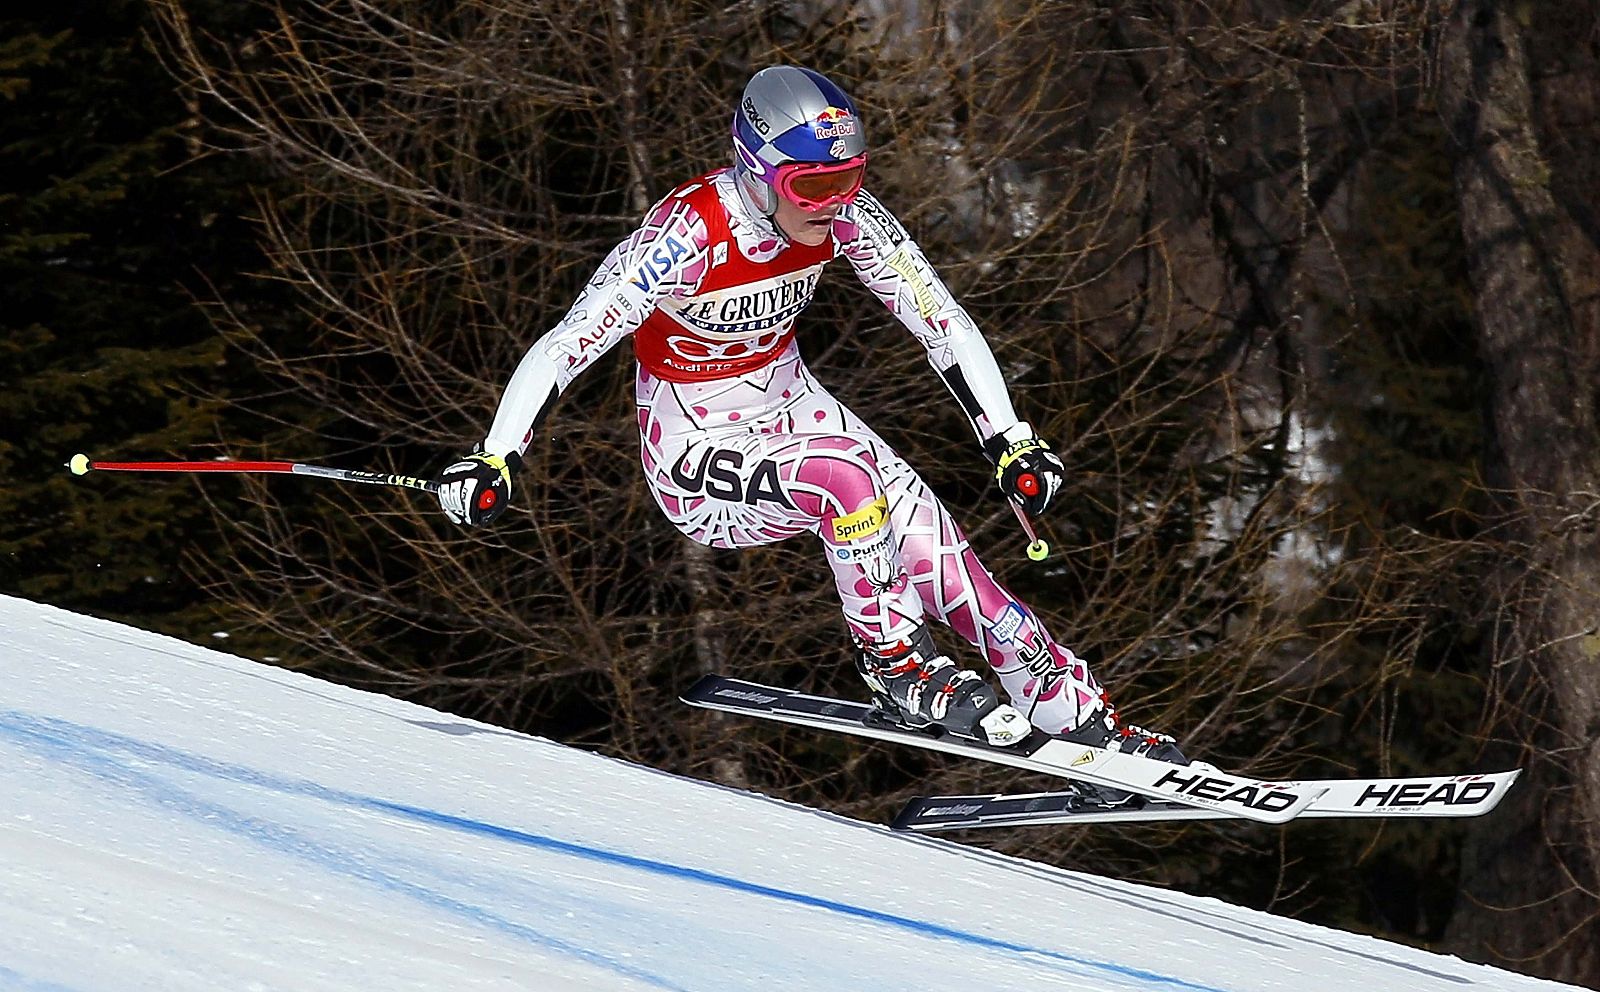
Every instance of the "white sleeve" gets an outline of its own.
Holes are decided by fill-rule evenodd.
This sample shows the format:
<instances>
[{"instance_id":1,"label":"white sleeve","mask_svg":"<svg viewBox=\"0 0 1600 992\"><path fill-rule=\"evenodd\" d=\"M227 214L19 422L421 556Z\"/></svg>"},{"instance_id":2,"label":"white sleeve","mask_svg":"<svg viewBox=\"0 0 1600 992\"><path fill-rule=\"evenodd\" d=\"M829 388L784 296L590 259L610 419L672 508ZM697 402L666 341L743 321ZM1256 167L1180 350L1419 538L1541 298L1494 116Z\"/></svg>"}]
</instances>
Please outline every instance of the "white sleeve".
<instances>
[{"instance_id":1,"label":"white sleeve","mask_svg":"<svg viewBox=\"0 0 1600 992\"><path fill-rule=\"evenodd\" d=\"M705 222L688 201L673 194L654 206L641 227L612 249L561 321L529 347L511 378L481 448L489 454L525 453L536 427L549 412L561 392L584 370L636 329L664 297L689 295L699 286L707 269L709 235ZM665 256L671 263L663 274L659 260L653 264L648 260ZM651 278L639 277L648 268ZM670 255L660 255L670 245Z\"/></svg>"},{"instance_id":2,"label":"white sleeve","mask_svg":"<svg viewBox=\"0 0 1600 992\"><path fill-rule=\"evenodd\" d=\"M852 204L842 210L834 227L842 251L861 280L917 338L927 352L930 363L963 408L981 441L1018 424L1004 379L989 345L965 309L958 303L898 220L864 189Z\"/></svg>"}]
</instances>

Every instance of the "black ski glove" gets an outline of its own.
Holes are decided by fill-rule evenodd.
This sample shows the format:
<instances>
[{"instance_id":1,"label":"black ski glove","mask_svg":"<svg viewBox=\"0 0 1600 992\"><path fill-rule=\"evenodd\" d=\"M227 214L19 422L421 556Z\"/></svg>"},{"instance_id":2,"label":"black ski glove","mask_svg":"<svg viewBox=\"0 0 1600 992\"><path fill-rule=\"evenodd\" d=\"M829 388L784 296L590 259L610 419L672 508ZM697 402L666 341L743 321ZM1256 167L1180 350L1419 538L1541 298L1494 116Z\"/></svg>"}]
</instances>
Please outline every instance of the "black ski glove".
<instances>
[{"instance_id":1,"label":"black ski glove","mask_svg":"<svg viewBox=\"0 0 1600 992\"><path fill-rule=\"evenodd\" d=\"M1046 509L1065 481L1065 467L1060 459L1026 422L1020 422L1002 434L996 434L984 442L984 453L995 467L995 477L1004 495L1032 515L1038 515Z\"/></svg>"},{"instance_id":2,"label":"black ski glove","mask_svg":"<svg viewBox=\"0 0 1600 992\"><path fill-rule=\"evenodd\" d=\"M444 469L438 477L439 489L437 494L442 509L454 522L471 526L488 525L503 512L508 504L514 475L521 468L522 458L514 451L503 457L478 452L467 456Z\"/></svg>"}]
</instances>

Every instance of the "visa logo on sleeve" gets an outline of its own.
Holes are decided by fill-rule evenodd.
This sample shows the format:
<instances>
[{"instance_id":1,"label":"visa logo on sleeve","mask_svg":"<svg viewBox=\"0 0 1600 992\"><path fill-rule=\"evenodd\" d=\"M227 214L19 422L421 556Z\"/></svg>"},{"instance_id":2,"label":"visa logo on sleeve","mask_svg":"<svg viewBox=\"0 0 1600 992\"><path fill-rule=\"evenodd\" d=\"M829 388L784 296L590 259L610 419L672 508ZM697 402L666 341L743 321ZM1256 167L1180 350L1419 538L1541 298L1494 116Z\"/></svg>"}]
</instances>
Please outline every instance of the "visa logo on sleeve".
<instances>
[{"instance_id":1,"label":"visa logo on sleeve","mask_svg":"<svg viewBox=\"0 0 1600 992\"><path fill-rule=\"evenodd\" d=\"M692 256L692 250L675 237L668 234L663 243L657 244L640 265L631 281L632 285L643 291L647 292L659 283L660 279L671 271L681 261Z\"/></svg>"}]
</instances>

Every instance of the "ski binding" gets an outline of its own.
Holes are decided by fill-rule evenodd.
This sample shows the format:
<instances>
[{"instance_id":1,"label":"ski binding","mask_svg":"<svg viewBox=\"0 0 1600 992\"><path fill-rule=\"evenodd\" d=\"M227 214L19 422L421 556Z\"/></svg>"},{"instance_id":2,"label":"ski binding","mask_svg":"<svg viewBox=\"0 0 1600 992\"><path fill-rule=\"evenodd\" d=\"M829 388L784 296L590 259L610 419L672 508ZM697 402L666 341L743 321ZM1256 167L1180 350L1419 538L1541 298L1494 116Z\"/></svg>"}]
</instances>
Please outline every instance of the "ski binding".
<instances>
[{"instance_id":1,"label":"ski binding","mask_svg":"<svg viewBox=\"0 0 1600 992\"><path fill-rule=\"evenodd\" d=\"M1037 731L1018 743L1003 747L937 730L910 729L872 718L879 712L869 704L807 694L716 675L705 675L680 698L689 705L881 740L888 740L1057 776L1228 816L1269 823L1287 823L1311 806L1328 788L1326 784L1271 782L1235 775L1206 767L1182 766L1117 751L1068 742Z\"/></svg>"}]
</instances>

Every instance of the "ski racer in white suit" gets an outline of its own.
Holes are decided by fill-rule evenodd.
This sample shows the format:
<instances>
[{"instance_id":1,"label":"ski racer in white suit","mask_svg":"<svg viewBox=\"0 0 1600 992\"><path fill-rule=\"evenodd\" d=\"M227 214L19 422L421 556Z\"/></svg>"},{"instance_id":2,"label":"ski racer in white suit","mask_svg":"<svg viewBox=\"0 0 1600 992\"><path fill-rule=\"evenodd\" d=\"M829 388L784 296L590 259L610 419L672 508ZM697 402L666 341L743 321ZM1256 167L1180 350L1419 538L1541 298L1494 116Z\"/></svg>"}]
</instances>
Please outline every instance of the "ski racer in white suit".
<instances>
[{"instance_id":1,"label":"ski racer in white suit","mask_svg":"<svg viewBox=\"0 0 1600 992\"><path fill-rule=\"evenodd\" d=\"M534 429L569 383L600 356L631 335L638 366L636 393L643 465L651 491L664 514L690 539L721 548L753 547L806 533L816 535L834 577L861 671L883 716L910 727L932 724L999 745L1019 741L1034 726L1072 739L1183 762L1172 738L1121 724L1083 660L1053 639L1030 609L996 582L929 487L871 428L814 380L796 348L795 319L811 300L823 265L840 255L926 349L930 362L966 412L1006 495L1032 514L1045 510L1063 482L1063 463L1015 412L989 345L898 221L862 185L867 156L863 124L847 95L811 70L780 65L754 75L733 115L735 165L684 182L651 208L640 227L611 251L561 322L532 345L513 375L480 448L441 474L440 504L454 520L478 526L502 512ZM1011 698L1004 705L986 681L936 651L926 621L939 619L981 651Z\"/></svg>"}]
</instances>

